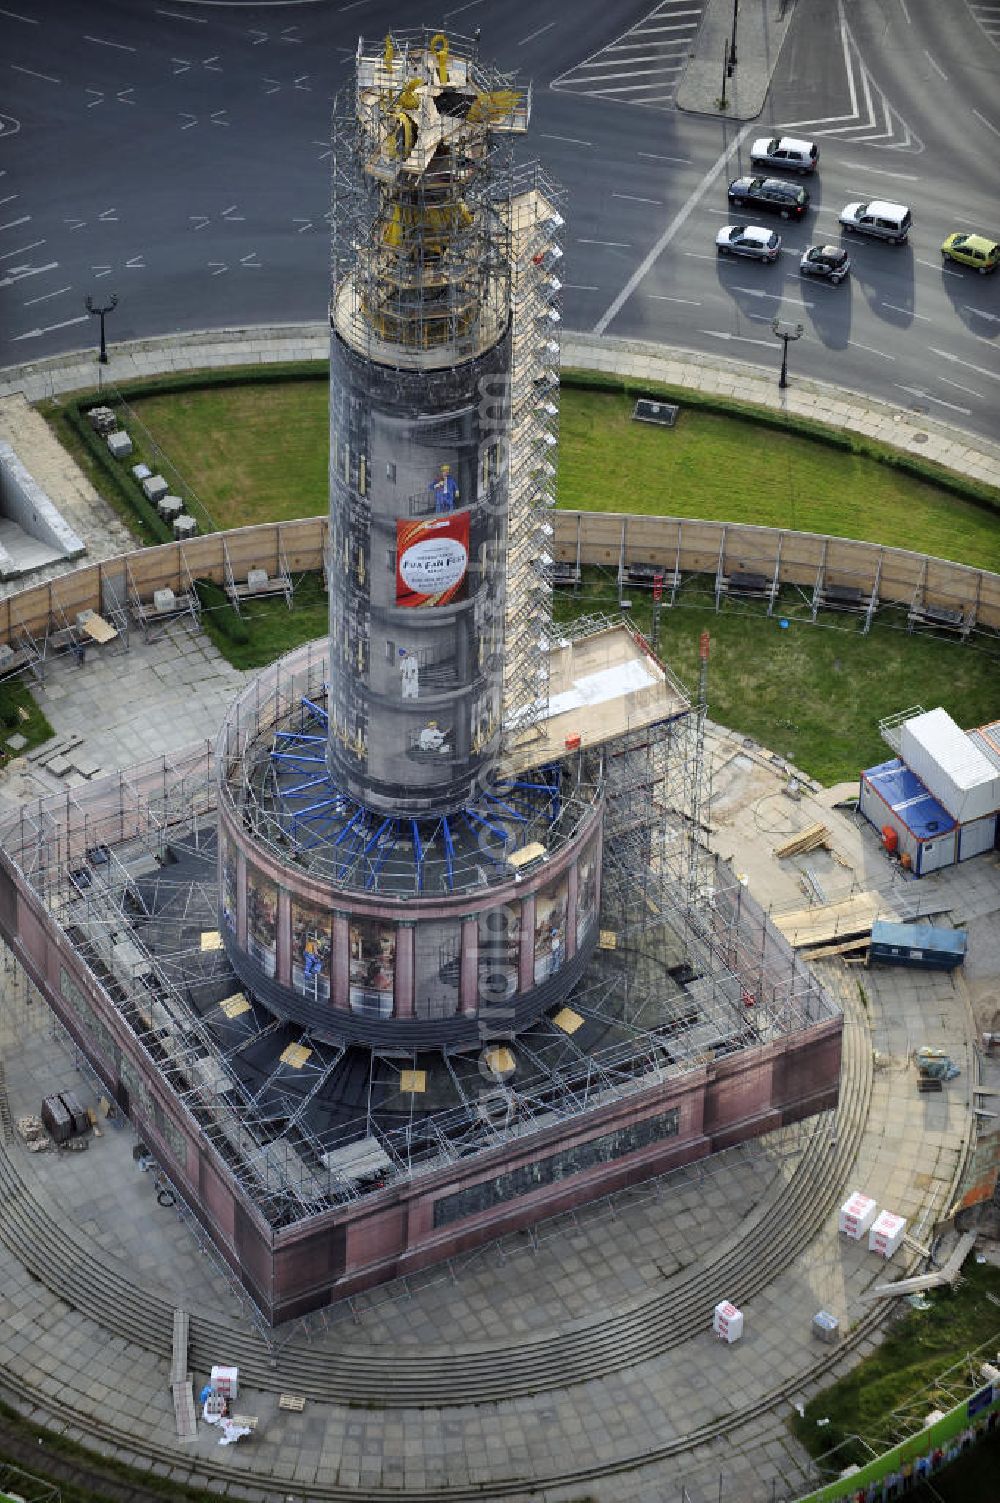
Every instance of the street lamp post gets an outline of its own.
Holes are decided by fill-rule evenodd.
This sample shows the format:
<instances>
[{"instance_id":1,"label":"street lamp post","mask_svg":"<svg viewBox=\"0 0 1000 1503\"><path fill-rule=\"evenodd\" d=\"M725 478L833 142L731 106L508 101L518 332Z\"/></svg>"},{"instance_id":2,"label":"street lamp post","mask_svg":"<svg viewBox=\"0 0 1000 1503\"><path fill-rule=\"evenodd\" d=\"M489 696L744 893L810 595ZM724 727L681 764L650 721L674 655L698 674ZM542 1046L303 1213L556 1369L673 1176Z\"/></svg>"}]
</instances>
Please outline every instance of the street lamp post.
<instances>
[{"instance_id":1,"label":"street lamp post","mask_svg":"<svg viewBox=\"0 0 1000 1503\"><path fill-rule=\"evenodd\" d=\"M790 341L796 340L802 336L804 329L801 323L794 324L775 318L772 321L772 331L776 337L782 340L783 344L782 364L779 379L779 388L787 388L787 367L788 345Z\"/></svg>"},{"instance_id":2,"label":"street lamp post","mask_svg":"<svg viewBox=\"0 0 1000 1503\"><path fill-rule=\"evenodd\" d=\"M91 296L87 295L85 301L86 311L91 314L100 318L100 349L98 358L100 363L106 365L108 360L105 325L106 316L116 308L118 301L117 295L112 293L107 303L102 305L96 305Z\"/></svg>"},{"instance_id":3,"label":"street lamp post","mask_svg":"<svg viewBox=\"0 0 1000 1503\"><path fill-rule=\"evenodd\" d=\"M730 67L735 67L737 60L737 20L739 5L739 0L733 0L733 15L731 40L729 57Z\"/></svg>"}]
</instances>

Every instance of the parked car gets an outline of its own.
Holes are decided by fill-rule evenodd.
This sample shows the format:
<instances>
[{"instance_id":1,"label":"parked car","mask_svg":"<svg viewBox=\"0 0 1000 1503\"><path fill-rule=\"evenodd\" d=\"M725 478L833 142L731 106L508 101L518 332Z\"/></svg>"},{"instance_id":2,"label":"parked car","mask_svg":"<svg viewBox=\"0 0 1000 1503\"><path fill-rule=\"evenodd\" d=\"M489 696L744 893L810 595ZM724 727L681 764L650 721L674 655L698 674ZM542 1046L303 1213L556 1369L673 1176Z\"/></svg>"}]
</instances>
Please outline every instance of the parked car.
<instances>
[{"instance_id":1,"label":"parked car","mask_svg":"<svg viewBox=\"0 0 1000 1503\"><path fill-rule=\"evenodd\" d=\"M840 222L844 227L869 236L900 244L905 242L912 223L911 212L907 206L878 200L846 204L840 216Z\"/></svg>"},{"instance_id":2,"label":"parked car","mask_svg":"<svg viewBox=\"0 0 1000 1503\"><path fill-rule=\"evenodd\" d=\"M753 167L789 168L804 176L814 171L819 161L819 149L816 143L792 137L760 138L754 141L751 148L751 163Z\"/></svg>"},{"instance_id":3,"label":"parked car","mask_svg":"<svg viewBox=\"0 0 1000 1503\"><path fill-rule=\"evenodd\" d=\"M834 284L838 284L849 274L851 263L847 252L842 246L818 244L808 247L803 254L800 261L800 270L802 274L826 278Z\"/></svg>"},{"instance_id":4,"label":"parked car","mask_svg":"<svg viewBox=\"0 0 1000 1503\"><path fill-rule=\"evenodd\" d=\"M718 256L741 255L771 263L777 260L781 246L781 237L763 226L751 225L728 225L719 230L716 239Z\"/></svg>"},{"instance_id":5,"label":"parked car","mask_svg":"<svg viewBox=\"0 0 1000 1503\"><path fill-rule=\"evenodd\" d=\"M737 206L748 205L752 208L779 214L783 218L801 219L808 207L809 195L805 189L780 179L744 176L729 184L728 195L730 202Z\"/></svg>"},{"instance_id":6,"label":"parked car","mask_svg":"<svg viewBox=\"0 0 1000 1503\"><path fill-rule=\"evenodd\" d=\"M973 267L982 275L995 270L1000 262L1000 244L992 242L986 237L977 234L953 233L947 237L941 247L941 253L944 259Z\"/></svg>"}]
</instances>

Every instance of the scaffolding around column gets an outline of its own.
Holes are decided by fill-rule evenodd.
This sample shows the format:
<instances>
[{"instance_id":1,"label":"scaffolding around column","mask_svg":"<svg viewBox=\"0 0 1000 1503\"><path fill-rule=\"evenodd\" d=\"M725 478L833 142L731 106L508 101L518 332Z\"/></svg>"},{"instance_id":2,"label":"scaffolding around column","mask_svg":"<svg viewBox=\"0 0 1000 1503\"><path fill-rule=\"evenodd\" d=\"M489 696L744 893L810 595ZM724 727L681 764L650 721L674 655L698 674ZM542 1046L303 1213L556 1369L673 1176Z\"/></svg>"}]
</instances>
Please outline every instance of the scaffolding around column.
<instances>
[{"instance_id":1,"label":"scaffolding around column","mask_svg":"<svg viewBox=\"0 0 1000 1503\"><path fill-rule=\"evenodd\" d=\"M562 190L534 163L516 173L510 209L512 233L512 352L508 503L508 582L506 606L504 674L504 738L506 747L523 744L547 712L549 692L549 657L552 633L552 524L549 515L556 501L556 461L558 446L561 281L558 273L563 254L560 242Z\"/></svg>"}]
</instances>

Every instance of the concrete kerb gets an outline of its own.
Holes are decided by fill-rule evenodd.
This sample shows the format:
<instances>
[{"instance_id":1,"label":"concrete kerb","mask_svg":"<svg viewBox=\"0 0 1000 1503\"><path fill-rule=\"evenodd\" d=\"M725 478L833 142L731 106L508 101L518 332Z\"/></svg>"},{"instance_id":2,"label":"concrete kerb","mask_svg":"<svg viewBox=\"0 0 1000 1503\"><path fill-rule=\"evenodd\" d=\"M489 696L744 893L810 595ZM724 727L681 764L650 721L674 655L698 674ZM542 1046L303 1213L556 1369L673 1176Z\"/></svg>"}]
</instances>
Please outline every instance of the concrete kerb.
<instances>
[{"instance_id":1,"label":"concrete kerb","mask_svg":"<svg viewBox=\"0 0 1000 1503\"><path fill-rule=\"evenodd\" d=\"M818 380L796 377L783 392L777 385L777 342L773 368L667 345L566 331L562 343L562 366L630 379L654 381L738 400L820 422L884 442L908 454L931 460L978 482L1000 486L1000 445L949 423ZM101 376L116 385L151 376L233 366L250 366L327 359L329 332L326 322L199 331L137 341L111 347L108 367L99 367L92 351L82 351L0 370L0 396L22 392L30 403L98 386Z\"/></svg>"}]
</instances>

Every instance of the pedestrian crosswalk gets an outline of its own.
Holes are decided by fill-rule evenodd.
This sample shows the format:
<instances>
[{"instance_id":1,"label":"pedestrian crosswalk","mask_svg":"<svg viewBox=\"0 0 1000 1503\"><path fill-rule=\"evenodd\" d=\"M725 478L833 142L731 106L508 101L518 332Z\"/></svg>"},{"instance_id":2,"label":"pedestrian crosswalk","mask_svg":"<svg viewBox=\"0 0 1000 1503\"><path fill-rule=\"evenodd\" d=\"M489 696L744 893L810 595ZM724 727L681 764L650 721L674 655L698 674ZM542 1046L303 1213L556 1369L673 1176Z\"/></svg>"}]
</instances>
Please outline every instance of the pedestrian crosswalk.
<instances>
[{"instance_id":1,"label":"pedestrian crosswalk","mask_svg":"<svg viewBox=\"0 0 1000 1503\"><path fill-rule=\"evenodd\" d=\"M996 47L1000 48L1000 4L973 3L969 0L969 9L972 15L986 36Z\"/></svg>"},{"instance_id":2,"label":"pedestrian crosswalk","mask_svg":"<svg viewBox=\"0 0 1000 1503\"><path fill-rule=\"evenodd\" d=\"M675 91L692 52L704 9L704 0L664 0L652 12L615 40L554 80L552 88L583 95L605 97L621 102L660 108L671 107Z\"/></svg>"}]
</instances>

